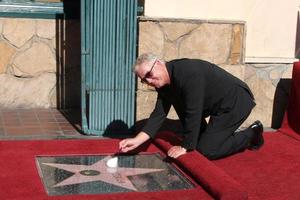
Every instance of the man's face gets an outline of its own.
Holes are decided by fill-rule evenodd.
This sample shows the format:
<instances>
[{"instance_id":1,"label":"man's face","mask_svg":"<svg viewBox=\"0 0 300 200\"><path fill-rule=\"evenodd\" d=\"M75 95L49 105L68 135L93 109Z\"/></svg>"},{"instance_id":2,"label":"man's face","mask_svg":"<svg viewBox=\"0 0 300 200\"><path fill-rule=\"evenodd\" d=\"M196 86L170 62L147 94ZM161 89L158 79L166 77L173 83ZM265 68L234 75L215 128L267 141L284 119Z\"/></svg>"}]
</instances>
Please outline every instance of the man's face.
<instances>
[{"instance_id":1,"label":"man's face","mask_svg":"<svg viewBox=\"0 0 300 200\"><path fill-rule=\"evenodd\" d=\"M137 76L141 79L141 82L153 87L158 88L159 88L165 85L163 77L163 71L161 70L162 64L157 60L156 60L152 62L146 62L140 65L136 71Z\"/></svg>"}]
</instances>

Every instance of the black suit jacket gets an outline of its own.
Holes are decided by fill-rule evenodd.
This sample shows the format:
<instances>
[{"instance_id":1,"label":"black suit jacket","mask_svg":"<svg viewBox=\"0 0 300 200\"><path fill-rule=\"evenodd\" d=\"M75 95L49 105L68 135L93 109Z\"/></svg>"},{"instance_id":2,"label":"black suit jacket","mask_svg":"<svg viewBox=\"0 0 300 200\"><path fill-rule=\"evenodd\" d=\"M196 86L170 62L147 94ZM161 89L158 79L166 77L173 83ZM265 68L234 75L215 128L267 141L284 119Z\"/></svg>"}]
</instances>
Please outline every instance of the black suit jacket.
<instances>
[{"instance_id":1,"label":"black suit jacket","mask_svg":"<svg viewBox=\"0 0 300 200\"><path fill-rule=\"evenodd\" d=\"M158 89L157 88L158 95L156 105L147 122L143 129L151 138L154 138L158 130L166 118L166 117L172 104L173 105L183 125L184 135L185 136L181 145L188 150L195 149L199 138L200 132L201 122L203 118L212 115L217 115L223 111L220 106L225 98L231 98L225 95L234 87L242 87L253 97L252 93L246 84L226 71L215 65L206 61L194 59L179 59L165 63L170 77L171 84Z\"/></svg>"}]
</instances>

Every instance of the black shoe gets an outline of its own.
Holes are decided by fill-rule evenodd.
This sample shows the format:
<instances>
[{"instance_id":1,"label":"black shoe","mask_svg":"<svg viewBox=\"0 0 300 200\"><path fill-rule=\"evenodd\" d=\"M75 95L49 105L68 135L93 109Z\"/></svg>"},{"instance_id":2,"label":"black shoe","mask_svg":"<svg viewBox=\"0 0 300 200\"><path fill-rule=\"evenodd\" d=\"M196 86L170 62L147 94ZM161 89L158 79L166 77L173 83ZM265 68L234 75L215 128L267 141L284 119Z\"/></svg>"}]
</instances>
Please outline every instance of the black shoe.
<instances>
[{"instance_id":1,"label":"black shoe","mask_svg":"<svg viewBox=\"0 0 300 200\"><path fill-rule=\"evenodd\" d=\"M253 130L254 134L252 138L248 147L249 150L257 150L262 147L264 143L263 132L263 124L258 120L252 124L248 127L251 128Z\"/></svg>"}]
</instances>

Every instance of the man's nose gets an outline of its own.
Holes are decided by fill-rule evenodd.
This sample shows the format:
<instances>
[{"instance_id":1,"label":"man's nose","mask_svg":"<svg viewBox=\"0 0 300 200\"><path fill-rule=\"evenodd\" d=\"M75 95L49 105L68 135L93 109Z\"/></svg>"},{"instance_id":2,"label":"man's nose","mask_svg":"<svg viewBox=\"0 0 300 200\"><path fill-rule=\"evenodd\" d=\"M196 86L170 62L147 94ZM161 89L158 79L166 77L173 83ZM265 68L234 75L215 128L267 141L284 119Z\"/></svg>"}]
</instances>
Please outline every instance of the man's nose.
<instances>
[{"instance_id":1,"label":"man's nose","mask_svg":"<svg viewBox=\"0 0 300 200\"><path fill-rule=\"evenodd\" d=\"M154 80L152 78L148 78L146 79L148 84L152 86L153 86Z\"/></svg>"}]
</instances>

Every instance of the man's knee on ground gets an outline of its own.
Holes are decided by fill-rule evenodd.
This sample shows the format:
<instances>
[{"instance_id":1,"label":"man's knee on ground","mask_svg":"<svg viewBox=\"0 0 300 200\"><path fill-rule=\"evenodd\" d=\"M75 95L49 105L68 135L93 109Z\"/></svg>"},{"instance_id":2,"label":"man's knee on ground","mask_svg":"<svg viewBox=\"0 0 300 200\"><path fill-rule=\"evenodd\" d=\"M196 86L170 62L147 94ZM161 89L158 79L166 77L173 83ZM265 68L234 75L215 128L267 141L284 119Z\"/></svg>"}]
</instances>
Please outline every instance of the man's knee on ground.
<instances>
[{"instance_id":1,"label":"man's knee on ground","mask_svg":"<svg viewBox=\"0 0 300 200\"><path fill-rule=\"evenodd\" d=\"M222 155L221 155L217 152L206 150L202 149L201 151L201 149L197 149L198 151L208 159L210 160L214 160L218 159L222 157Z\"/></svg>"}]
</instances>

